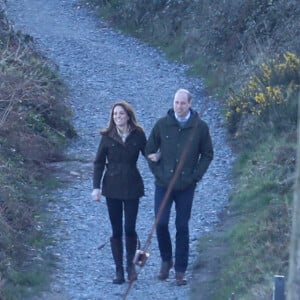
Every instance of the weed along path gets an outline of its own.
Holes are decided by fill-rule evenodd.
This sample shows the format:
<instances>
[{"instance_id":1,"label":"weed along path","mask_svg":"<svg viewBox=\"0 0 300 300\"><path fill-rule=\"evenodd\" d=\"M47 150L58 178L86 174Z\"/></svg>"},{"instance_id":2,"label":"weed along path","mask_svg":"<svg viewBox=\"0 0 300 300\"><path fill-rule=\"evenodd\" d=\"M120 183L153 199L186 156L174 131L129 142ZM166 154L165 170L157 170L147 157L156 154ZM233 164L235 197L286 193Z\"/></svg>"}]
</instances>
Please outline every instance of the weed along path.
<instances>
[{"instance_id":1,"label":"weed along path","mask_svg":"<svg viewBox=\"0 0 300 300\"><path fill-rule=\"evenodd\" d=\"M109 111L113 102L122 99L130 101L135 108L139 122L143 125L148 136L157 118L163 116L172 104L173 94L180 87L190 89L194 96L193 105L200 112L204 104L201 80L186 76L187 66L168 62L162 53L132 38L124 36L97 19L74 0L10 0L8 4L8 16L15 24L15 28L31 35L45 55L55 64L68 85L70 90L69 102L74 112L74 122L79 138L72 142L66 151L67 161L54 164L57 177L65 183L50 195L45 195L49 201L48 208L51 221L51 230L47 234L56 242L49 249L56 258L56 264L49 290L36 299L92 300L109 299L121 299L127 288L127 283L119 286L110 283L115 273L109 245L105 246L102 250L98 250L99 245L108 241L111 233L105 202L97 203L91 200L93 161L99 141L98 131L107 124ZM190 264L187 274L189 281L193 278L192 267L197 257L196 247L198 238L206 232L213 230L218 221L218 214L227 202L230 188L230 183L227 177L232 163L232 152L226 143L222 120L217 103L211 99L207 103L203 117L210 127L215 150L215 158L207 174L197 188L190 227L191 246ZM161 264L155 235L149 248L150 256L145 266L140 271L138 280L132 287L126 299L189 299L189 286L177 287L174 282L174 271L166 282L160 282L155 278ZM146 241L154 222L153 205L153 178L144 159L140 158L139 163L141 172L145 182L146 194L141 200L137 226L142 246ZM174 218L170 224L174 229Z\"/></svg>"}]
</instances>

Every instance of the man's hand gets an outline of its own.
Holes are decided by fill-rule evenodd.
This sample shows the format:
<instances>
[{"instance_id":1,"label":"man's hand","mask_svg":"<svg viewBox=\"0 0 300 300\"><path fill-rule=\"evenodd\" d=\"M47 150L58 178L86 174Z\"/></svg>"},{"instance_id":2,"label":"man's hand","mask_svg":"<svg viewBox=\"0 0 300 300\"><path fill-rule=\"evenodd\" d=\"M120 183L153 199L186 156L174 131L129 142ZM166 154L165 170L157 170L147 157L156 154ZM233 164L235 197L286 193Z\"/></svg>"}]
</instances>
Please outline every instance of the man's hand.
<instances>
[{"instance_id":1,"label":"man's hand","mask_svg":"<svg viewBox=\"0 0 300 300\"><path fill-rule=\"evenodd\" d=\"M96 201L100 201L101 195L101 190L99 189L93 189L92 194L91 192L92 199Z\"/></svg>"},{"instance_id":2,"label":"man's hand","mask_svg":"<svg viewBox=\"0 0 300 300\"><path fill-rule=\"evenodd\" d=\"M161 153L159 152L155 152L157 153L152 153L148 155L148 159L152 161L153 162L158 162L161 156Z\"/></svg>"}]
</instances>

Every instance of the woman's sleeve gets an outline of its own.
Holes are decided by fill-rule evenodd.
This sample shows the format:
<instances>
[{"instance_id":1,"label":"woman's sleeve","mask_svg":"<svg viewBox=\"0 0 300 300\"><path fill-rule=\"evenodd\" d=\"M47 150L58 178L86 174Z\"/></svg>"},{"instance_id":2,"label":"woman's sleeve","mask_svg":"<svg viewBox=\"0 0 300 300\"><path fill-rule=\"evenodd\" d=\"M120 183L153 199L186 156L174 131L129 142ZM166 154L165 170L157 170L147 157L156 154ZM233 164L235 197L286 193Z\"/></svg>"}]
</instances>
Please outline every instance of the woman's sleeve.
<instances>
[{"instance_id":1,"label":"woman's sleeve","mask_svg":"<svg viewBox=\"0 0 300 300\"><path fill-rule=\"evenodd\" d=\"M105 146L104 139L106 139L102 137L100 142L98 148L95 160L94 161L93 183L93 188L96 189L100 189L100 185L106 161L107 153L107 149Z\"/></svg>"}]
</instances>

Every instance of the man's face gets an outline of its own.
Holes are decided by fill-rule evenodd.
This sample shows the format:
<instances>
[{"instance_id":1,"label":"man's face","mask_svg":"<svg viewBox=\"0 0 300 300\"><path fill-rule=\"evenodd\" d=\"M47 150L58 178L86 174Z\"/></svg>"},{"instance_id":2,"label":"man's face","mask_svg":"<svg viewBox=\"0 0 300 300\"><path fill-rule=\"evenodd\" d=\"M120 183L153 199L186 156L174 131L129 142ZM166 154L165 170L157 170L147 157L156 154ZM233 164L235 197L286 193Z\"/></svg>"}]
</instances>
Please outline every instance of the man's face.
<instances>
[{"instance_id":1,"label":"man's face","mask_svg":"<svg viewBox=\"0 0 300 300\"><path fill-rule=\"evenodd\" d=\"M188 95L187 94L183 92L178 92L180 93L176 93L174 99L173 104L173 108L178 117L182 119L183 118L185 118L188 114L191 107L191 100L189 103L188 99Z\"/></svg>"}]
</instances>

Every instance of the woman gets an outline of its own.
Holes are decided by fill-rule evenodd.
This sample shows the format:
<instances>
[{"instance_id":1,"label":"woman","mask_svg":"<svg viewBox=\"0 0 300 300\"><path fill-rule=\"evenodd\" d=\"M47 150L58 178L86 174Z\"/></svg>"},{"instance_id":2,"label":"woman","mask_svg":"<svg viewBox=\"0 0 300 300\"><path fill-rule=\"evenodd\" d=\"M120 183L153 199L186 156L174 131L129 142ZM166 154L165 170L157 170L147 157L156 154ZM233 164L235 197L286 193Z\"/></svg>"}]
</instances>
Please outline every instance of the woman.
<instances>
[{"instance_id":1,"label":"woman","mask_svg":"<svg viewBox=\"0 0 300 300\"><path fill-rule=\"evenodd\" d=\"M137 275L133 261L138 242L136 230L136 222L139 204L139 200L144 194L144 188L143 181L137 167L137 162L140 151L144 156L144 150L146 142L146 137L143 128L138 125L134 111L131 105L123 100L114 104L111 111L108 127L100 131L101 139L94 163L93 186L92 198L97 201L101 199L101 194L106 197L106 201L110 220L112 228L112 236L110 239L112 254L116 267L116 277L112 282L116 284L121 284L125 282L124 276L123 259L123 210L125 219L125 236L127 267L128 280L132 281L137 279ZM103 171L104 175L102 180Z\"/></svg>"}]
</instances>

